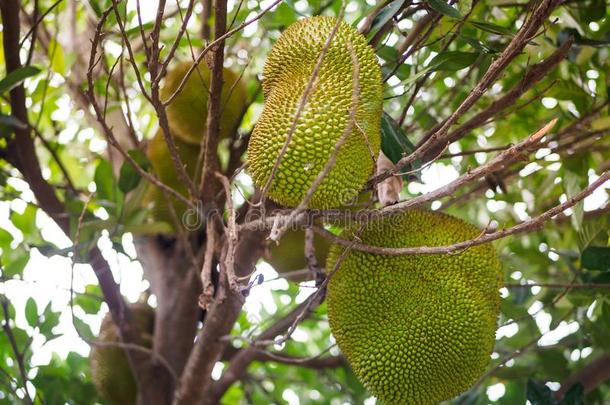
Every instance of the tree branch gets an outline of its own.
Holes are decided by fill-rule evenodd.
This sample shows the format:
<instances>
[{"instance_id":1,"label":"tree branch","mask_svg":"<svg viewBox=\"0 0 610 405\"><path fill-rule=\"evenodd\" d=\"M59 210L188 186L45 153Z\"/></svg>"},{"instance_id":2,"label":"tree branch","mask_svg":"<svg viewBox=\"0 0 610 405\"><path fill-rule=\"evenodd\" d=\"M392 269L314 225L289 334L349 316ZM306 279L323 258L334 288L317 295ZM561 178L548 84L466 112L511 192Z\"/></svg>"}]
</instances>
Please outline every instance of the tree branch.
<instances>
[{"instance_id":1,"label":"tree branch","mask_svg":"<svg viewBox=\"0 0 610 405\"><path fill-rule=\"evenodd\" d=\"M561 400L569 389L576 383L581 383L584 389L584 393L587 394L592 391L606 380L610 379L610 354L603 354L583 368L577 371L562 382L560 389L556 394L556 399Z\"/></svg>"},{"instance_id":2,"label":"tree branch","mask_svg":"<svg viewBox=\"0 0 610 405\"><path fill-rule=\"evenodd\" d=\"M499 112L512 105L527 91L543 78L558 64L564 59L571 47L573 41L570 39L563 44L549 57L540 63L535 65L528 71L524 75L521 81L502 97L494 102L488 107L451 132L446 135L445 143L437 145L429 150L422 158L423 162L428 162L440 154L447 144L457 141L473 129L485 124L487 120ZM425 135L420 145L428 138Z\"/></svg>"},{"instance_id":3,"label":"tree branch","mask_svg":"<svg viewBox=\"0 0 610 405\"><path fill-rule=\"evenodd\" d=\"M210 83L207 107L207 118L205 130L205 135L201 140L197 166L202 165L201 177L198 190L204 200L212 201L218 189L218 184L215 180L215 174L219 169L217 150L219 137L220 119L222 112L222 101L224 48L225 44L224 40L216 41L212 49ZM227 5L225 0L214 0L214 34L215 38L221 38L226 32ZM230 284L233 284L233 280L229 279Z\"/></svg>"},{"instance_id":4,"label":"tree branch","mask_svg":"<svg viewBox=\"0 0 610 405\"><path fill-rule=\"evenodd\" d=\"M229 334L241 310L244 300L243 295L230 289L228 283L222 257L221 258L221 268L220 281L216 295L206 316L203 327L200 331L181 378L180 389L175 393L174 405L185 404L199 404L201 400L209 398L203 394L212 383L210 375L214 365L219 361L229 342L220 338ZM263 255L264 245L264 231L253 230L251 231L241 232L235 255L235 273L241 278L251 273L259 257Z\"/></svg>"},{"instance_id":5,"label":"tree branch","mask_svg":"<svg viewBox=\"0 0 610 405\"><path fill-rule=\"evenodd\" d=\"M42 176L40 165L35 153L33 140L30 135L24 88L22 83L10 92L11 111L14 116L27 126L15 129L15 138L9 141L7 146L10 162L21 172L28 183L40 206L58 225L66 235L70 236L70 223L62 202L58 199L53 188ZM88 253L88 260L96 275L114 321L118 326L121 339L126 343L140 344L140 338L139 333L132 321L131 314L120 294L119 286L115 282L108 264L96 246ZM15 0L0 1L0 11L2 18L4 36L3 36L7 74L21 67L19 52L19 34L20 30L19 9L19 2ZM131 350L127 350L128 358L138 381L141 382L149 375L147 366L148 356Z\"/></svg>"},{"instance_id":6,"label":"tree branch","mask_svg":"<svg viewBox=\"0 0 610 405\"><path fill-rule=\"evenodd\" d=\"M261 348L266 346L273 342L276 337L292 327L299 318L302 319L309 315L318 305L311 305L310 301L306 301L295 308L286 315L278 320L262 333L247 347L238 351L231 359L228 367L223 373L220 379L210 387L205 397L208 399L205 405L209 405L216 404L229 387L235 382L242 378L247 372L248 367L251 362L257 360L261 353Z\"/></svg>"},{"instance_id":7,"label":"tree branch","mask_svg":"<svg viewBox=\"0 0 610 405\"><path fill-rule=\"evenodd\" d=\"M474 239L445 246L430 246L399 248L390 248L370 246L353 241L349 241L336 236L323 228L315 225L314 230L331 241L345 246L353 245L354 249L370 253L386 255L441 254L446 254L461 251L470 247L483 244L512 235L523 233L540 228L544 222L552 218L581 201L592 193L610 179L610 171L606 171L586 188L563 203L554 207L535 217L509 228L494 232L482 235Z\"/></svg>"},{"instance_id":8,"label":"tree branch","mask_svg":"<svg viewBox=\"0 0 610 405\"><path fill-rule=\"evenodd\" d=\"M323 357L315 356L307 358L285 355L280 355L270 352L262 350L258 350L254 360L257 361L267 361L296 366L316 369L335 368L342 367L347 365L346 360L343 356L329 356Z\"/></svg>"},{"instance_id":9,"label":"tree branch","mask_svg":"<svg viewBox=\"0 0 610 405\"><path fill-rule=\"evenodd\" d=\"M409 155L399 160L396 165L395 169L376 176L369 180L369 184L376 184L395 174L402 168L429 153L437 144L447 146L447 134L451 126L456 123L458 119L474 105L477 100L481 97L513 59L517 56L536 33L539 28L557 5L560 0L542 0L528 19L524 23L521 28L501 54L500 57L493 62L488 70L475 87L455 111L446 119L441 127L437 130L417 149Z\"/></svg>"}]
</instances>

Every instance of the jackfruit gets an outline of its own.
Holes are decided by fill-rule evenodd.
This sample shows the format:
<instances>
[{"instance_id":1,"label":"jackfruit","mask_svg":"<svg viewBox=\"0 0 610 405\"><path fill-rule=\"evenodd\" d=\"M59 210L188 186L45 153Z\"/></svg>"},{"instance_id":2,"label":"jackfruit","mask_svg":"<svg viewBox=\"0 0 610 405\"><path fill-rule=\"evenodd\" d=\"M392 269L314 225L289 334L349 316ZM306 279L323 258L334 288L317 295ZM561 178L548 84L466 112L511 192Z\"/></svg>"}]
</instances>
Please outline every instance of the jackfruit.
<instances>
[{"instance_id":1,"label":"jackfruit","mask_svg":"<svg viewBox=\"0 0 610 405\"><path fill-rule=\"evenodd\" d=\"M305 231L301 229L289 229L282 237L277 245L273 242L270 243L269 252L268 263L272 265L277 272L281 274L307 269L307 262L304 251L305 239ZM330 245L328 241L315 233L314 238L314 248L317 261L320 266L324 266ZM295 277L290 279L297 281L302 281L311 278L309 274L302 277Z\"/></svg>"},{"instance_id":2,"label":"jackfruit","mask_svg":"<svg viewBox=\"0 0 610 405\"><path fill-rule=\"evenodd\" d=\"M119 332L109 313L103 318L97 341L100 345L93 345L89 357L92 380L101 397L113 405L128 405L136 403L137 395L137 386L126 355L123 349L117 346L106 346L102 345L120 342ZM130 305L133 320L141 336L143 345L151 349L153 340L152 336L154 328L154 310L146 304L139 303Z\"/></svg>"},{"instance_id":3,"label":"jackfruit","mask_svg":"<svg viewBox=\"0 0 610 405\"><path fill-rule=\"evenodd\" d=\"M374 52L362 35L345 23L341 22L324 58L288 146L267 193L271 199L285 206L298 206L317 175L322 171L348 124L355 84L353 78L355 67L351 55L352 49L358 62L358 100L355 107L355 121L345 143L338 152L335 164L317 189L309 203L309 208L329 208L338 207L355 197L361 190L374 169L374 158L378 155L380 146L380 121L382 110L382 91L381 72ZM248 147L248 159L249 171L257 185L262 188L267 183L274 165L287 138L297 110L320 55L337 21L335 18L318 16L301 20L288 27L276 42L266 60L263 75L264 109L252 133Z\"/></svg>"},{"instance_id":4,"label":"jackfruit","mask_svg":"<svg viewBox=\"0 0 610 405\"><path fill-rule=\"evenodd\" d=\"M169 150L164 138L162 131L159 129L148 145L147 150L147 154L155 173L161 182L171 187L183 196L188 197L187 185L181 180L173 164ZM149 190L146 202L153 201L152 213L156 222L164 222L173 227L175 225L168 207L168 201L160 188L152 187ZM195 184L199 184L198 179L194 179L196 166L200 150L199 146L194 145L184 142L179 138L174 137L174 140L178 154L184 166L186 172L190 178L195 180ZM184 214L187 209L186 205L174 197L167 195L174 209L178 220L183 221Z\"/></svg>"},{"instance_id":5,"label":"jackfruit","mask_svg":"<svg viewBox=\"0 0 610 405\"><path fill-rule=\"evenodd\" d=\"M340 348L358 377L368 390L388 405L427 405L450 399L464 391L481 375L489 361L494 342L500 303L499 290L502 284L501 265L492 245L479 245L454 254L394 256L373 254L353 250L348 252L329 281L327 296L330 327ZM421 210L410 210L399 215L372 220L359 236L363 244L381 247L441 246L475 238L481 233L477 228L458 219L441 213ZM325 268L331 272L345 247L333 244ZM355 225L343 231L347 239L359 226Z\"/></svg>"},{"instance_id":6,"label":"jackfruit","mask_svg":"<svg viewBox=\"0 0 610 405\"><path fill-rule=\"evenodd\" d=\"M210 70L204 63L200 63L187 80L182 90L166 108L170 129L178 138L187 143L199 145L205 130L207 115L207 104L210 82ZM237 130L243 111L247 105L247 94L242 82L236 74L226 67L223 71L223 85L221 97L222 110L221 115L219 137L223 138L232 135L233 131ZM160 100L166 102L178 88L182 80L191 66L193 62L181 62L167 73L160 91Z\"/></svg>"}]
</instances>

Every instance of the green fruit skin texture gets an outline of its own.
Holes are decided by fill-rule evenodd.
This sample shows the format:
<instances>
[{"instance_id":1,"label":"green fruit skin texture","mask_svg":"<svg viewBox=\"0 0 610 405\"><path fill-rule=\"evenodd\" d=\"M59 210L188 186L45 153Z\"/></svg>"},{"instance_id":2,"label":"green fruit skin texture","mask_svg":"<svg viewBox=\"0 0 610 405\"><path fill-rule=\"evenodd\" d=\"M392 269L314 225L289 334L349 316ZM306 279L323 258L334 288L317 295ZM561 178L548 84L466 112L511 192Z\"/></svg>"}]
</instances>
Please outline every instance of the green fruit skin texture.
<instances>
[{"instance_id":1,"label":"green fruit skin texture","mask_svg":"<svg viewBox=\"0 0 610 405\"><path fill-rule=\"evenodd\" d=\"M362 35L342 21L325 57L291 139L268 194L271 199L285 206L298 206L317 175L321 172L348 124L354 84L352 78L354 67L348 45L352 47L359 64L359 97L356 106L356 122L337 156L336 163L317 189L309 204L309 208L336 208L356 196L363 187L374 168L373 158L377 156L380 148L380 119L382 111L382 93L381 72L374 52ZM254 129L248 147L248 160L249 170L256 184L262 188L266 183L292 126L297 109L321 52L336 23L336 19L329 17L313 17L298 21L286 29L273 47L265 63L263 83L265 102L263 111Z\"/></svg>"},{"instance_id":2,"label":"green fruit skin texture","mask_svg":"<svg viewBox=\"0 0 610 405\"><path fill-rule=\"evenodd\" d=\"M305 237L305 231L300 229L291 229L284 234L277 245L272 241L269 249L270 256L267 260L275 269L279 274L305 269L307 268L307 262L304 251ZM314 247L317 261L321 265L325 263L330 246L326 239L316 234L314 237ZM307 277L294 279L300 281L307 278Z\"/></svg>"},{"instance_id":3,"label":"green fruit skin texture","mask_svg":"<svg viewBox=\"0 0 610 405\"><path fill-rule=\"evenodd\" d=\"M136 403L137 387L127 357L122 348L112 347L92 346L90 354L90 363L92 380L102 398L112 405L130 405ZM154 325L154 309L144 304L132 304L130 308L136 325L141 335L143 343L148 348L152 348L152 336ZM97 341L101 343L115 343L120 341L117 327L113 322L109 313L103 319Z\"/></svg>"},{"instance_id":4,"label":"green fruit skin texture","mask_svg":"<svg viewBox=\"0 0 610 405\"><path fill-rule=\"evenodd\" d=\"M207 115L207 105L210 82L210 71L202 61L189 77L182 90L166 108L170 128L175 136L188 143L199 145L205 130ZM246 106L247 98L246 91L241 80L233 71L226 68L223 71L223 85L221 97L222 108L219 137L224 138L231 135L237 128L242 112ZM169 71L160 90L160 98L163 102L167 101L176 90L192 64L192 62L182 62Z\"/></svg>"},{"instance_id":5,"label":"green fruit skin texture","mask_svg":"<svg viewBox=\"0 0 610 405\"><path fill-rule=\"evenodd\" d=\"M488 244L470 248L458 254L393 256L373 254L352 250L339 265L328 286L328 313L330 326L340 348L358 377L368 390L388 405L399 404L421 405L432 404L452 398L464 391L483 373L493 348L500 303L499 289L502 285L501 265L493 246ZM477 237L481 233L477 228L458 219L441 213L419 210L411 210L399 215L369 222L360 237L364 244L381 247L443 246ZM326 265L327 272L333 270L343 249L341 245L332 245ZM348 237L356 228L344 230L344 237Z\"/></svg>"},{"instance_id":6,"label":"green fruit skin texture","mask_svg":"<svg viewBox=\"0 0 610 405\"><path fill-rule=\"evenodd\" d=\"M162 182L171 187L183 196L188 196L188 192L186 184L180 179L172 161L168 147L161 130L158 130L154 137L149 143L147 149L147 154L155 173ZM170 213L166 198L162 190L156 187L150 187L147 197L147 201L153 201L153 216L156 222L165 222L174 227L174 222ZM194 178L200 147L184 142L179 138L174 138L179 157L183 164L186 172L190 178ZM185 204L174 197L168 195L169 200L174 208L178 220L181 221L187 208Z\"/></svg>"}]
</instances>

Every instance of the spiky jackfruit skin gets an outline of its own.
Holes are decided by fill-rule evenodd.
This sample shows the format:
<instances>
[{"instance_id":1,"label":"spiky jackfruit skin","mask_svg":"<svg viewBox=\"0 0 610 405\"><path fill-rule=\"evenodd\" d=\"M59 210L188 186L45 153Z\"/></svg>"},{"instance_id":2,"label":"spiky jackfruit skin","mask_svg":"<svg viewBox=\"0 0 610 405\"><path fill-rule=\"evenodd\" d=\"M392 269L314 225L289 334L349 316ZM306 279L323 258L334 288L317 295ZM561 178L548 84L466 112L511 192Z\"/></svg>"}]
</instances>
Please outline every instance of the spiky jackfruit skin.
<instances>
[{"instance_id":1,"label":"spiky jackfruit skin","mask_svg":"<svg viewBox=\"0 0 610 405\"><path fill-rule=\"evenodd\" d=\"M171 187L183 196L188 197L188 192L186 184L181 180L173 163L171 157L168 147L163 135L162 130L158 130L154 137L149 143L147 149L147 154L156 175L163 183ZM161 189L153 186L150 189L147 201L152 201L154 205L152 209L153 217L157 222L165 222L174 228L175 225L170 212L166 197ZM198 145L193 145L182 141L174 136L174 140L180 159L184 166L186 172L190 178L194 179L200 149ZM182 221L187 207L184 203L171 196L168 196L169 200L174 208L178 221Z\"/></svg>"},{"instance_id":2,"label":"spiky jackfruit skin","mask_svg":"<svg viewBox=\"0 0 610 405\"><path fill-rule=\"evenodd\" d=\"M309 208L325 208L338 207L358 194L373 171L375 158L378 154L380 146L380 120L382 109L382 91L381 72L374 52L362 35L342 21L325 57L280 165L268 194L271 199L285 206L298 206L317 175L321 172L348 124L354 86L352 75L354 68L350 47L356 55L359 71L358 79L359 95L355 111L355 124L338 154L335 165L317 189L309 204ZM291 128L297 109L321 52L336 23L336 19L329 17L312 17L297 22L287 28L273 47L265 63L263 82L265 106L250 138L248 149L249 170L256 184L261 188L266 184Z\"/></svg>"},{"instance_id":3,"label":"spiky jackfruit skin","mask_svg":"<svg viewBox=\"0 0 610 405\"><path fill-rule=\"evenodd\" d=\"M93 382L102 398L112 405L128 405L136 403L137 387L126 355L123 349L115 346L99 346L95 345L91 347L90 357L90 365ZM152 337L154 326L154 310L146 304L131 304L130 308L137 328L141 334L143 344L148 348L152 348ZM103 319L97 341L103 344L115 343L120 342L118 330L109 313Z\"/></svg>"},{"instance_id":4,"label":"spiky jackfruit skin","mask_svg":"<svg viewBox=\"0 0 610 405\"><path fill-rule=\"evenodd\" d=\"M207 115L207 105L210 83L210 71L202 61L189 77L182 90L166 108L170 128L175 135L185 142L199 145L205 130ZM237 127L244 108L246 107L247 97L246 91L242 82L234 72L226 68L223 71L223 85L221 97L222 109L220 120L220 127L219 138L228 137ZM178 88L182 80L192 65L192 62L181 62L167 73L160 91L160 98L163 102L167 101Z\"/></svg>"},{"instance_id":5,"label":"spiky jackfruit skin","mask_svg":"<svg viewBox=\"0 0 610 405\"><path fill-rule=\"evenodd\" d=\"M307 261L305 257L305 231L301 229L291 229L284 234L277 245L273 242L270 243L268 261L279 274L305 269L307 269ZM318 264L322 266L326 260L330 246L330 242L315 233L314 238L314 246L316 257ZM311 277L306 276L301 277L291 278L296 281L302 281Z\"/></svg>"},{"instance_id":6,"label":"spiky jackfruit skin","mask_svg":"<svg viewBox=\"0 0 610 405\"><path fill-rule=\"evenodd\" d=\"M502 281L501 266L493 247L489 245L479 245L457 254L396 256L371 254L357 251L350 251L330 280L327 293L329 323L339 347L346 357L355 373L368 390L388 405L421 405L432 404L452 398L467 389L481 374L488 363L494 342L500 299L498 290ZM480 232L477 228L458 219L441 213L419 210L412 210L396 216L373 221L367 225L360 237L364 244L381 247L441 246L475 238ZM327 271L333 270L343 250L342 246L332 245L326 267ZM344 231L344 237L348 238L356 227Z\"/></svg>"}]
</instances>

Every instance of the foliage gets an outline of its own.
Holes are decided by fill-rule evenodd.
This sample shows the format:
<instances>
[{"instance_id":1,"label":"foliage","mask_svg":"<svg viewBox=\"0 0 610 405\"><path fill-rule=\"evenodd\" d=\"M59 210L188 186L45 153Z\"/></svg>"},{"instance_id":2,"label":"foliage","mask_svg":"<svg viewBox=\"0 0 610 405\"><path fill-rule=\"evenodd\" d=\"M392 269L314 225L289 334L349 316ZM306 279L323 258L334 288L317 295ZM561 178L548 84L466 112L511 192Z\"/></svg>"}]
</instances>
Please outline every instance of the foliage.
<instances>
[{"instance_id":1,"label":"foliage","mask_svg":"<svg viewBox=\"0 0 610 405\"><path fill-rule=\"evenodd\" d=\"M0 404L23 402L84 404L103 403L91 383L86 350L81 348L83 338L90 342L108 308L89 264L88 252L99 246L128 300L148 299L150 292L136 260L133 239L142 234L166 248L172 244L156 234L167 230L166 224L150 221L150 208L141 202L149 182L114 149L87 97L87 75L94 24L106 17L100 57L93 71L91 91L102 107L110 129L126 153L149 174L150 165L139 142L151 139L159 126L158 113L142 93L138 80L150 91L151 80L134 1L121 1L116 12L106 13L113 1L65 2L24 0L21 7L31 17L36 4L42 19L35 31L23 17L21 63L27 61L29 48L35 46L30 65L6 74L7 51L0 47L0 275L1 279ZM566 2L554 10L541 29L452 130L476 117L517 86L531 66L549 58L566 41L574 40L566 57L512 102L464 134L431 160L424 156L403 169L405 184L400 197L406 200L425 194L490 161L499 151L523 140L555 117L559 122L535 152L428 204L484 228L509 228L572 198L610 168L610 7L602 0ZM485 377L452 403L555 404L558 385L610 350L610 224L607 182L589 197L537 228L494 242L503 263L506 287L502 289L502 312L493 356ZM459 107L521 29L529 8L539 2L471 1L387 1L381 10L372 1L352 0L345 7L345 20L357 27L368 25L367 38L374 47L385 76L382 150L395 163L413 151ZM305 15L340 15L341 0L284 1L227 39L224 64L242 75L251 103L234 138L218 142L219 168L229 176L241 165L243 148L265 102L258 85L265 57L284 28ZM320 368L258 358L224 394L223 403L363 403L370 397L345 364ZM257 273L265 276L252 282L245 308L231 330L236 351L314 292L313 280L303 285L282 278L262 259L258 262ZM28 125L14 115L10 92L24 84L28 119L44 181L52 185L65 210L60 217L69 222L63 234L34 195L31 181L15 163L14 149L7 148ZM324 303L298 325L290 340L266 348L274 354L300 358L340 356L328 325ZM189 60L207 44L199 33L204 14L198 1L187 30L177 43L175 60ZM160 33L159 60L166 60L178 35L188 2L180 1L181 12L169 1ZM580 385L572 386L561 404L601 404L610 402L610 385L606 382L585 393ZM271 2L230 2L227 23L234 27L260 14ZM243 211L254 192L250 178L242 172L233 183L236 208ZM157 8L141 1L144 14L143 28L149 43ZM429 15L434 16L414 43L402 49L406 37ZM117 21L126 22L125 35L136 49L131 61ZM134 65L147 74L136 75ZM214 15L207 22L214 28Z\"/></svg>"}]
</instances>

